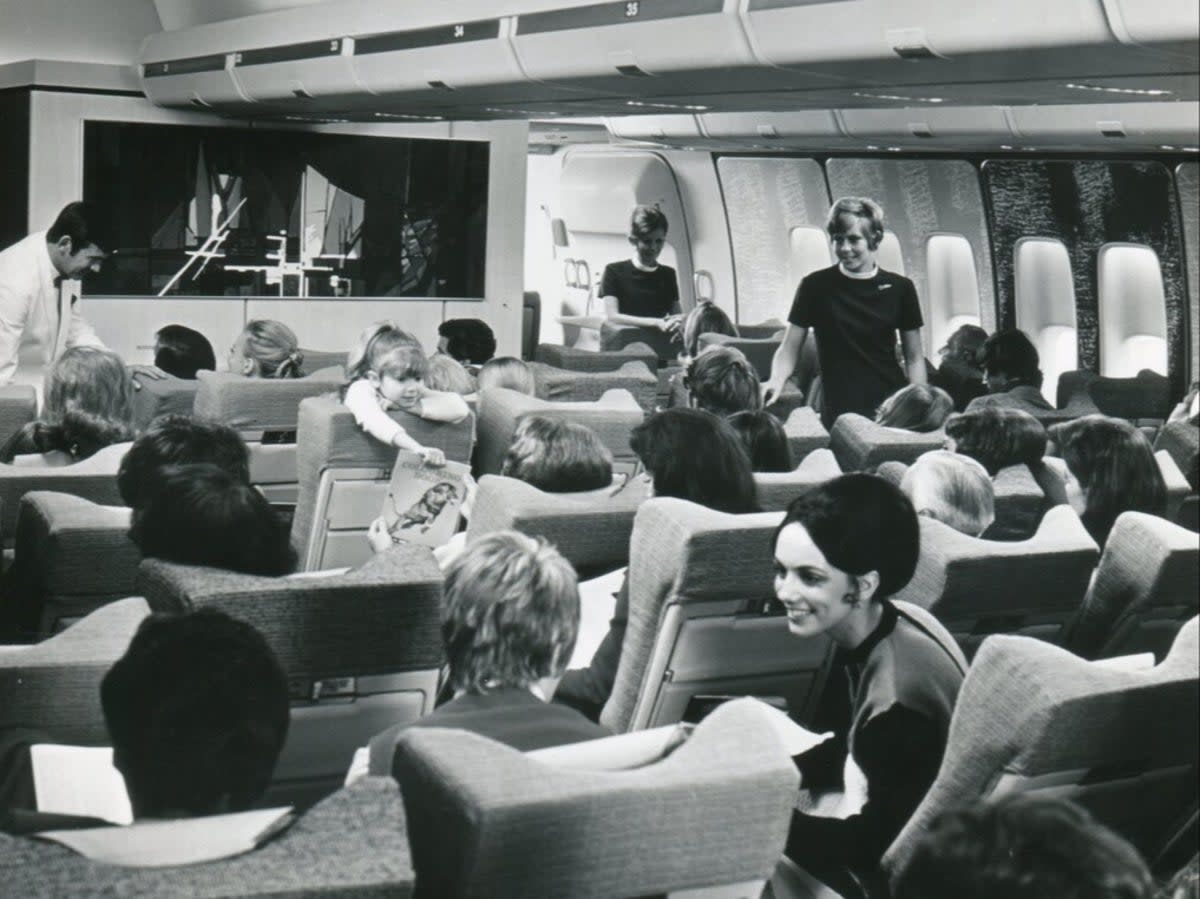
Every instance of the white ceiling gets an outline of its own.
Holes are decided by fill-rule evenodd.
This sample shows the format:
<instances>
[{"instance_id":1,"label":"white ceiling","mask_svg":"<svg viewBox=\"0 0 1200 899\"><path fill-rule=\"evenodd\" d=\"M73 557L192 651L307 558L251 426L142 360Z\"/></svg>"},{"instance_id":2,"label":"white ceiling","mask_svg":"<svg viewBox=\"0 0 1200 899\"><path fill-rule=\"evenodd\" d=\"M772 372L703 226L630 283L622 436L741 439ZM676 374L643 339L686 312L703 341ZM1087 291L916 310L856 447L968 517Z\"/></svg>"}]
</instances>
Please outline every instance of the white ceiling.
<instances>
[{"instance_id":1,"label":"white ceiling","mask_svg":"<svg viewBox=\"0 0 1200 899\"><path fill-rule=\"evenodd\" d=\"M324 0L153 0L163 30L172 30L261 13L316 4Z\"/></svg>"},{"instance_id":2,"label":"white ceiling","mask_svg":"<svg viewBox=\"0 0 1200 899\"><path fill-rule=\"evenodd\" d=\"M0 64L36 59L130 65L136 60L141 43L146 36L162 29L153 0L0 0Z\"/></svg>"}]
</instances>

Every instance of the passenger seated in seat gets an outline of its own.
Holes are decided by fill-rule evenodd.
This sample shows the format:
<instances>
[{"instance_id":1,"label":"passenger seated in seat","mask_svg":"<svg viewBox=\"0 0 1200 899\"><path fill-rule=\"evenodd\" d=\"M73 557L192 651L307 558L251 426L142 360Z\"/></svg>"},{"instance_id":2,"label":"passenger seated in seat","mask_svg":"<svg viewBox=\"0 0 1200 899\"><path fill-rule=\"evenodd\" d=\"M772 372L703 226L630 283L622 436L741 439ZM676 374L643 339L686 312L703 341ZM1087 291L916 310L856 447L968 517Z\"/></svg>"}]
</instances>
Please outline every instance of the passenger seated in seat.
<instances>
[{"instance_id":1,"label":"passenger seated in seat","mask_svg":"<svg viewBox=\"0 0 1200 899\"><path fill-rule=\"evenodd\" d=\"M923 384L910 384L888 397L878 408L875 420L879 425L920 433L926 433L940 429L953 409L953 400L943 389Z\"/></svg>"},{"instance_id":2,"label":"passenger seated in seat","mask_svg":"<svg viewBox=\"0 0 1200 899\"><path fill-rule=\"evenodd\" d=\"M458 422L470 414L466 402L458 394L432 390L422 382L428 371L428 360L416 339L392 322L381 321L362 331L357 345L348 358L347 383L343 387L343 401L364 431L382 443L417 453L429 464L439 466L445 464L445 455L441 449L421 445L396 421L386 414L385 410L400 409L431 421Z\"/></svg>"},{"instance_id":3,"label":"passenger seated in seat","mask_svg":"<svg viewBox=\"0 0 1200 899\"><path fill-rule=\"evenodd\" d=\"M1035 418L1026 412L1012 408L986 406L950 416L945 423L946 449L972 458L982 464L990 476L994 477L1002 468L1022 464L1035 468L1040 465L1048 447L1045 427Z\"/></svg>"},{"instance_id":4,"label":"passenger seated in seat","mask_svg":"<svg viewBox=\"0 0 1200 899\"><path fill-rule=\"evenodd\" d=\"M571 709L545 701L572 653L581 619L576 572L557 550L543 540L512 531L501 531L475 540L447 570L443 590L442 637L454 699L414 723L396 725L370 740L369 773L391 774L396 741L406 727L444 727L471 731L523 751L605 737L610 733Z\"/></svg>"},{"instance_id":5,"label":"passenger seated in seat","mask_svg":"<svg viewBox=\"0 0 1200 899\"><path fill-rule=\"evenodd\" d=\"M814 720L815 730L833 729L835 738L798 757L802 788L812 793L844 789L841 811L846 817L823 817L795 812L785 851L800 866L846 896L847 871L862 881L875 878L881 857L917 807L938 773L956 698L965 673L965 663L951 636L935 621L913 617L887 599L911 580L919 554L919 526L913 506L897 487L874 475L848 474L813 488L792 502L774 538L775 594L786 609L790 633L800 639L830 637L836 649L830 676Z\"/></svg>"},{"instance_id":6,"label":"passenger seated in seat","mask_svg":"<svg viewBox=\"0 0 1200 899\"><path fill-rule=\"evenodd\" d=\"M674 269L658 263L668 230L668 221L659 207L641 205L632 211L628 240L635 250L633 258L606 265L601 279L600 292L608 320L613 323L655 328L678 339L681 326L678 286Z\"/></svg>"},{"instance_id":7,"label":"passenger seated in seat","mask_svg":"<svg viewBox=\"0 0 1200 899\"><path fill-rule=\"evenodd\" d=\"M792 471L794 467L789 443L784 428L777 417L763 410L739 412L728 417L728 422L741 439L748 453L753 471L757 473L775 472L779 473Z\"/></svg>"},{"instance_id":8,"label":"passenger seated in seat","mask_svg":"<svg viewBox=\"0 0 1200 899\"><path fill-rule=\"evenodd\" d=\"M438 353L428 359L428 370L424 379L425 386L432 391L453 393L465 397L476 393L477 387L475 377L460 363L449 355Z\"/></svg>"},{"instance_id":9,"label":"passenger seated in seat","mask_svg":"<svg viewBox=\"0 0 1200 899\"><path fill-rule=\"evenodd\" d=\"M123 502L131 508L140 508L144 503L144 494L161 469L173 465L211 463L221 468L241 483L249 483L249 452L240 435L229 426L205 419L182 415L168 415L155 419L135 441L122 460L117 476L117 485Z\"/></svg>"},{"instance_id":10,"label":"passenger seated in seat","mask_svg":"<svg viewBox=\"0 0 1200 899\"><path fill-rule=\"evenodd\" d=\"M213 463L164 467L150 478L143 495L143 507L135 508L129 536L145 556L185 565L208 566L252 575L279 576L294 572L297 559L290 542L290 530L286 522L276 514L262 493Z\"/></svg>"},{"instance_id":11,"label":"passenger seated in seat","mask_svg":"<svg viewBox=\"0 0 1200 899\"><path fill-rule=\"evenodd\" d=\"M1038 351L1026 334L1016 328L997 332L988 337L978 356L984 371L988 394L971 400L966 407L967 411L988 407L1014 408L1038 416L1056 412L1055 408L1046 400L1041 391L1043 380Z\"/></svg>"},{"instance_id":12,"label":"passenger seated in seat","mask_svg":"<svg viewBox=\"0 0 1200 899\"><path fill-rule=\"evenodd\" d=\"M11 464L18 455L49 454L45 459L35 459L38 465L69 465L88 458L104 447L133 439L133 383L124 362L114 353L101 347L80 346L67 349L54 364L46 378L44 407L40 419L27 424L9 438L0 450L0 462Z\"/></svg>"},{"instance_id":13,"label":"passenger seated in seat","mask_svg":"<svg viewBox=\"0 0 1200 899\"><path fill-rule=\"evenodd\" d=\"M722 512L741 514L759 511L757 491L748 456L739 438L727 422L711 413L697 409L669 409L652 416L632 430L630 443L652 485L652 495L681 498ZM616 596L616 604L609 629L587 668L570 670L562 677L553 700L575 707L596 721L612 690L628 619L629 587L627 576Z\"/></svg>"},{"instance_id":14,"label":"passenger seated in seat","mask_svg":"<svg viewBox=\"0 0 1200 899\"><path fill-rule=\"evenodd\" d=\"M689 405L723 417L744 411L755 411L762 408L761 392L757 372L739 349L723 346L711 346L706 348L688 364L683 376L683 385L687 389Z\"/></svg>"},{"instance_id":15,"label":"passenger seated in seat","mask_svg":"<svg viewBox=\"0 0 1200 899\"><path fill-rule=\"evenodd\" d=\"M228 357L228 370L232 373L255 378L304 378L303 355L299 349L297 337L291 329L282 323L274 320L251 320L231 346Z\"/></svg>"},{"instance_id":16,"label":"passenger seated in seat","mask_svg":"<svg viewBox=\"0 0 1200 899\"><path fill-rule=\"evenodd\" d=\"M535 381L532 371L525 362L514 357L497 357L482 365L477 377L477 387L479 392L493 388L507 388L532 397L535 392Z\"/></svg>"},{"instance_id":17,"label":"passenger seated in seat","mask_svg":"<svg viewBox=\"0 0 1200 899\"><path fill-rule=\"evenodd\" d=\"M1094 540L1102 549L1118 515L1126 511L1138 511L1164 517L1166 510L1166 485L1149 441L1139 429L1125 420L1096 415L1090 415L1053 426L1048 433L1059 448L1064 465L1054 466L1060 481L1056 484L1053 476L1038 479L1049 499L1071 504Z\"/></svg>"},{"instance_id":18,"label":"passenger seated in seat","mask_svg":"<svg viewBox=\"0 0 1200 899\"><path fill-rule=\"evenodd\" d=\"M580 424L534 416L521 419L501 467L501 475L524 481L543 491L555 493L578 492L602 489L612 485L612 455L592 429Z\"/></svg>"},{"instance_id":19,"label":"passenger seated in seat","mask_svg":"<svg viewBox=\"0 0 1200 899\"><path fill-rule=\"evenodd\" d=\"M493 330L481 319L447 319L438 328L439 339L437 348L439 353L447 355L467 367L471 374L477 373L478 367L493 358L497 346Z\"/></svg>"},{"instance_id":20,"label":"passenger seated in seat","mask_svg":"<svg viewBox=\"0 0 1200 899\"><path fill-rule=\"evenodd\" d=\"M212 345L204 335L197 331L182 325L172 324L159 329L155 336L155 353L154 364L168 374L180 379L195 381L197 370L215 370L216 366L215 354Z\"/></svg>"},{"instance_id":21,"label":"passenger seated in seat","mask_svg":"<svg viewBox=\"0 0 1200 899\"><path fill-rule=\"evenodd\" d=\"M1060 899L1149 899L1154 896L1153 883L1144 861L1127 840L1095 821L1087 811L1065 799L1016 794L946 812L936 819L896 882L893 899L925 899L942 896L975 897L979 899L1019 899L1041 897Z\"/></svg>"},{"instance_id":22,"label":"passenger seated in seat","mask_svg":"<svg viewBox=\"0 0 1200 899\"><path fill-rule=\"evenodd\" d=\"M948 339L946 345L939 350L941 365L931 373L930 383L944 390L952 397L955 411L963 411L970 401L987 393L987 388L984 382L984 371L979 362L978 356L989 335L983 328L973 325L962 325Z\"/></svg>"},{"instance_id":23,"label":"passenger seated in seat","mask_svg":"<svg viewBox=\"0 0 1200 899\"><path fill-rule=\"evenodd\" d=\"M283 670L265 640L252 626L218 611L207 609L180 614L155 614L143 620L124 655L114 663L100 684L101 705L113 748L113 763L123 776L135 819L170 819L248 810L266 790L287 733L289 721L288 684ZM8 752L9 770L0 773L0 780L8 789L0 809L0 831L33 832L52 827L99 826L106 822L89 819L43 821L37 812L28 753L30 742L44 742L32 734L33 740Z\"/></svg>"},{"instance_id":24,"label":"passenger seated in seat","mask_svg":"<svg viewBox=\"0 0 1200 899\"><path fill-rule=\"evenodd\" d=\"M982 465L970 457L942 450L924 453L906 471L900 485L902 490L912 503L918 515L933 518L960 532L977 538L994 522L994 488L990 477Z\"/></svg>"},{"instance_id":25,"label":"passenger seated in seat","mask_svg":"<svg viewBox=\"0 0 1200 899\"><path fill-rule=\"evenodd\" d=\"M723 310L710 301L701 301L684 317L682 326L683 356L689 359L694 358L700 350L699 341L700 337L708 332L735 337L739 336L738 329Z\"/></svg>"},{"instance_id":26,"label":"passenger seated in seat","mask_svg":"<svg viewBox=\"0 0 1200 899\"><path fill-rule=\"evenodd\" d=\"M1200 381L1193 381L1188 392L1180 403L1173 409L1167 422L1185 421L1193 425L1200 423Z\"/></svg>"}]
</instances>

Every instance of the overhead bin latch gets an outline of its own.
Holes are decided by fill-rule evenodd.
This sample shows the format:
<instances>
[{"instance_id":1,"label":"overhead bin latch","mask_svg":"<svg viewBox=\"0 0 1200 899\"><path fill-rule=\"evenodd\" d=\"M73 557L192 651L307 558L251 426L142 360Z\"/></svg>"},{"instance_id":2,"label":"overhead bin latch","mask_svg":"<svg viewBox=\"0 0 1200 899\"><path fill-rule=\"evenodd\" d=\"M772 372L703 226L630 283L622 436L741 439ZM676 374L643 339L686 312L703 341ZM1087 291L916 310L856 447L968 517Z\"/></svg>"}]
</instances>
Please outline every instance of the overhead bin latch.
<instances>
[{"instance_id":1,"label":"overhead bin latch","mask_svg":"<svg viewBox=\"0 0 1200 899\"><path fill-rule=\"evenodd\" d=\"M944 55L937 53L930 45L923 28L917 27L906 28L888 29L886 33L886 37L890 47L900 57L907 60L938 59L947 59Z\"/></svg>"}]
</instances>

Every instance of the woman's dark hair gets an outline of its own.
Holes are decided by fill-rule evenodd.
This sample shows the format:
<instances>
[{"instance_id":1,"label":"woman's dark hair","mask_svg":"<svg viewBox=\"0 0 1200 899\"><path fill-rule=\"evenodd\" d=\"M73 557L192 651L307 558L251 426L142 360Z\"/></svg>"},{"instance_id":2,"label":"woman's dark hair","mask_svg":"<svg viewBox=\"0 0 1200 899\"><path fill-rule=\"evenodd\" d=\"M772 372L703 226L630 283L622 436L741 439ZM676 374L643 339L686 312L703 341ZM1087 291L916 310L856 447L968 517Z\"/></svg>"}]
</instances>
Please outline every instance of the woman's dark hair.
<instances>
[{"instance_id":1,"label":"woman's dark hair","mask_svg":"<svg viewBox=\"0 0 1200 899\"><path fill-rule=\"evenodd\" d=\"M1102 548L1118 516L1124 511L1138 511L1160 516L1165 515L1166 501L1165 482L1150 444L1142 432L1127 421L1096 415L1087 416L1055 425L1049 431L1069 469L1086 492L1086 509L1081 519L1089 532Z\"/></svg>"},{"instance_id":2,"label":"woman's dark hair","mask_svg":"<svg viewBox=\"0 0 1200 899\"><path fill-rule=\"evenodd\" d=\"M497 345L493 330L481 319L468 318L445 320L438 328L439 336L447 339L446 353L461 363L480 365L493 358Z\"/></svg>"},{"instance_id":3,"label":"woman's dark hair","mask_svg":"<svg viewBox=\"0 0 1200 899\"><path fill-rule=\"evenodd\" d=\"M954 359L975 369L979 369L979 354L988 337L987 332L981 327L976 325L964 324L954 331L949 337L945 346L942 351L946 359Z\"/></svg>"},{"instance_id":4,"label":"woman's dark hair","mask_svg":"<svg viewBox=\"0 0 1200 899\"><path fill-rule=\"evenodd\" d=\"M208 566L247 574L278 576L293 572L297 559L290 542L289 529L260 492L216 465L203 463L162 468L147 487L142 508L135 510L129 536L145 556L188 565Z\"/></svg>"},{"instance_id":5,"label":"woman's dark hair","mask_svg":"<svg viewBox=\"0 0 1200 899\"><path fill-rule=\"evenodd\" d=\"M142 622L125 653L103 677L99 695L114 751L114 763L124 777L136 818L182 815L202 815L248 809L266 790L287 733L289 721L288 682L279 662L261 634L250 625L211 608L182 614L154 614Z\"/></svg>"},{"instance_id":6,"label":"woman's dark hair","mask_svg":"<svg viewBox=\"0 0 1200 899\"><path fill-rule=\"evenodd\" d=\"M761 408L761 390L757 372L742 352L734 347L715 345L707 347L691 360L686 369L684 382L693 406L723 416Z\"/></svg>"},{"instance_id":7,"label":"woman's dark hair","mask_svg":"<svg viewBox=\"0 0 1200 899\"><path fill-rule=\"evenodd\" d=\"M737 327L723 310L710 301L701 301L685 317L682 328L684 356L695 357L700 350L699 340L704 334L713 333L735 337L740 336Z\"/></svg>"},{"instance_id":8,"label":"woman's dark hair","mask_svg":"<svg viewBox=\"0 0 1200 899\"><path fill-rule=\"evenodd\" d=\"M223 469L240 482L249 484L249 451L240 435L232 427L210 420L184 415L164 415L154 420L136 440L122 459L117 476L118 490L125 505L135 509L142 505L144 494L161 469L173 465L211 463Z\"/></svg>"},{"instance_id":9,"label":"woman's dark hair","mask_svg":"<svg viewBox=\"0 0 1200 899\"><path fill-rule=\"evenodd\" d=\"M741 439L747 451L753 472L789 472L794 470L789 442L782 425L774 415L763 410L739 412L728 417L727 421Z\"/></svg>"},{"instance_id":10,"label":"woman's dark hair","mask_svg":"<svg viewBox=\"0 0 1200 899\"><path fill-rule=\"evenodd\" d=\"M216 364L215 354L212 345L204 335L183 325L173 324L162 327L157 333L154 364L167 373L177 378L195 381L197 370L215 370Z\"/></svg>"},{"instance_id":11,"label":"woman's dark hair","mask_svg":"<svg viewBox=\"0 0 1200 899\"><path fill-rule=\"evenodd\" d=\"M811 488L791 503L783 521L774 533L772 547L777 543L780 532L790 524L799 523L831 565L852 576L861 576L872 571L877 572L881 581L872 599L880 599L893 595L907 585L914 573L920 552L920 531L916 513L911 502L897 486L879 476L857 473L842 476Z\"/></svg>"},{"instance_id":12,"label":"woman's dark hair","mask_svg":"<svg viewBox=\"0 0 1200 899\"><path fill-rule=\"evenodd\" d=\"M673 408L654 414L633 429L630 440L631 447L652 477L656 495L684 499L719 511L736 514L759 511L757 491L748 455L738 435L727 422L713 414L699 409Z\"/></svg>"},{"instance_id":13,"label":"woman's dark hair","mask_svg":"<svg viewBox=\"0 0 1200 899\"><path fill-rule=\"evenodd\" d=\"M1018 329L1009 329L996 332L987 338L979 352L979 365L989 377L999 375L1005 377L1004 391L1016 386L1025 385L1041 388L1043 380L1038 351L1028 336Z\"/></svg>"},{"instance_id":14,"label":"woman's dark hair","mask_svg":"<svg viewBox=\"0 0 1200 899\"><path fill-rule=\"evenodd\" d=\"M986 406L949 416L945 423L945 434L955 442L954 451L979 461L993 478L1003 468L1020 464L1035 466L1040 465L1047 448L1047 435L1044 426L1029 413L1013 408Z\"/></svg>"},{"instance_id":15,"label":"woman's dark hair","mask_svg":"<svg viewBox=\"0 0 1200 899\"><path fill-rule=\"evenodd\" d=\"M518 425L502 465L501 474L526 482L543 491L556 493L588 491L610 486L612 482L612 455L592 429L580 424L537 416L530 416L522 419Z\"/></svg>"},{"instance_id":16,"label":"woman's dark hair","mask_svg":"<svg viewBox=\"0 0 1200 899\"><path fill-rule=\"evenodd\" d=\"M885 399L878 409L875 420L880 425L906 430L917 433L928 433L941 428L954 408L953 400L947 392L938 387L925 384L908 384Z\"/></svg>"}]
</instances>

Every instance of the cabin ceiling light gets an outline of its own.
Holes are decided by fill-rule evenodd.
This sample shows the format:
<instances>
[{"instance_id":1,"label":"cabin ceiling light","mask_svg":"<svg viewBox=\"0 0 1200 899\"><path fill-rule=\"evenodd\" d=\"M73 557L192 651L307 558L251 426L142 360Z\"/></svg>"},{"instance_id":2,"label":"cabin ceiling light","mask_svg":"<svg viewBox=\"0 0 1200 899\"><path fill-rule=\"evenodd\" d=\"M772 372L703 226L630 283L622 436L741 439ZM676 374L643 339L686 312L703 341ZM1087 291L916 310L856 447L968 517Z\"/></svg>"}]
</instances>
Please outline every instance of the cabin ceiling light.
<instances>
[{"instance_id":1,"label":"cabin ceiling light","mask_svg":"<svg viewBox=\"0 0 1200 899\"><path fill-rule=\"evenodd\" d=\"M944 102L944 98L936 97L921 97L887 94L880 94L867 92L855 91L852 95L859 98L907 102L917 102L924 103L939 104Z\"/></svg>"},{"instance_id":2,"label":"cabin ceiling light","mask_svg":"<svg viewBox=\"0 0 1200 899\"><path fill-rule=\"evenodd\" d=\"M444 121L444 117L439 115L427 115L379 112L373 112L374 118L393 120L440 121Z\"/></svg>"},{"instance_id":3,"label":"cabin ceiling light","mask_svg":"<svg viewBox=\"0 0 1200 899\"><path fill-rule=\"evenodd\" d=\"M627 100L625 105L631 107L684 111L699 112L707 111L709 107L704 105L678 104L651 102L632 100Z\"/></svg>"},{"instance_id":4,"label":"cabin ceiling light","mask_svg":"<svg viewBox=\"0 0 1200 899\"><path fill-rule=\"evenodd\" d=\"M886 148L890 152L901 152L902 148L898 146L890 146Z\"/></svg>"},{"instance_id":5,"label":"cabin ceiling light","mask_svg":"<svg viewBox=\"0 0 1200 899\"><path fill-rule=\"evenodd\" d=\"M1127 95L1150 96L1159 96L1170 95L1172 91L1161 89L1126 88L1107 86L1101 86L1073 83L1068 83L1064 86L1069 89Z\"/></svg>"},{"instance_id":6,"label":"cabin ceiling light","mask_svg":"<svg viewBox=\"0 0 1200 899\"><path fill-rule=\"evenodd\" d=\"M547 117L564 115L560 111L537 110L530 110L511 108L485 107L486 112L509 116L517 115L533 117Z\"/></svg>"}]
</instances>

